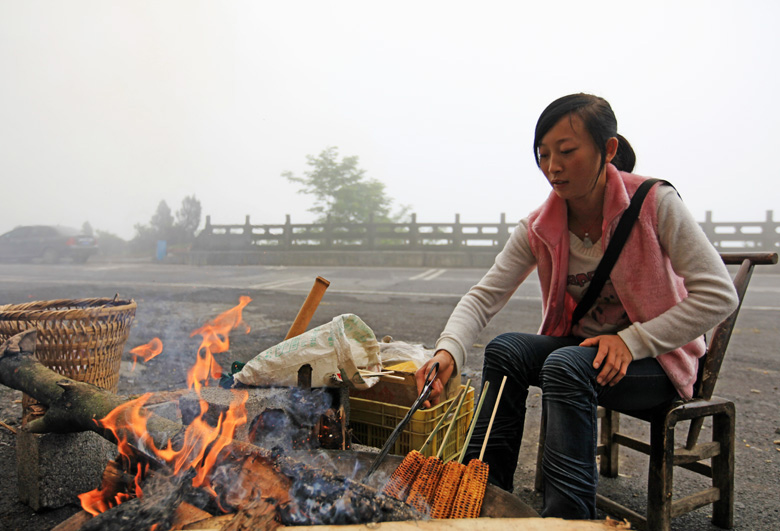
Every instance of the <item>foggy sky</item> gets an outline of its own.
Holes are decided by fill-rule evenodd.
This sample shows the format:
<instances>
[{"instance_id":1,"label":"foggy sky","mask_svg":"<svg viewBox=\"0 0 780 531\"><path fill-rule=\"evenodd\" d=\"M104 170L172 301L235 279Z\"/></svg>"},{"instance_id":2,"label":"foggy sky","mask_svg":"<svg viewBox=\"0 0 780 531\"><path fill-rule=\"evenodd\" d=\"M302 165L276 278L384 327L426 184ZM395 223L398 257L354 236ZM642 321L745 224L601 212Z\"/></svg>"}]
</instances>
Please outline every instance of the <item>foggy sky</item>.
<instances>
[{"instance_id":1,"label":"foggy sky","mask_svg":"<svg viewBox=\"0 0 780 531\"><path fill-rule=\"evenodd\" d=\"M609 99L618 117L619 129L638 153L636 173L667 179L675 185L698 221L711 209L716 221L763 220L768 209L780 214L776 158L780 112L777 107L780 3L772 1L597 2L313 1L83 1L53 2L0 0L0 172L3 182L0 209L0 234L20 224L91 225L129 239L135 223L148 223L161 199L175 211L185 196L195 194L214 223L274 223L311 221L310 197L296 193L298 187L279 176L283 171L304 172L306 156L336 145L342 155L357 155L368 176L384 182L396 205L408 205L421 222L450 222L458 212L463 222L495 222L502 213L518 221L545 199L550 190L532 157L533 128L540 112L553 99L572 92L591 92Z\"/></svg>"}]
</instances>

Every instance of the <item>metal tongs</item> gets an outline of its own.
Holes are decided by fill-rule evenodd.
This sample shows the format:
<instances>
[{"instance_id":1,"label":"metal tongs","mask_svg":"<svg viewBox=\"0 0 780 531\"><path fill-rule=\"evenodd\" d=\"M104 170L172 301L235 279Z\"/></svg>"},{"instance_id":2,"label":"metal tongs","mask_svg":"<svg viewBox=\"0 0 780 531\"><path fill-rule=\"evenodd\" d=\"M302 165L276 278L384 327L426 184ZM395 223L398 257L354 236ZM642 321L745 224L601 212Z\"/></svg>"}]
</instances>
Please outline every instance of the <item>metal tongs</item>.
<instances>
[{"instance_id":1,"label":"metal tongs","mask_svg":"<svg viewBox=\"0 0 780 531\"><path fill-rule=\"evenodd\" d=\"M438 374L439 367L439 363L435 362L430 368L427 374L424 386L420 394L404 417L389 436L385 444L369 468L363 480L365 481L376 471L387 455L406 425L411 419L414 414L429 397L433 384Z\"/></svg>"}]
</instances>

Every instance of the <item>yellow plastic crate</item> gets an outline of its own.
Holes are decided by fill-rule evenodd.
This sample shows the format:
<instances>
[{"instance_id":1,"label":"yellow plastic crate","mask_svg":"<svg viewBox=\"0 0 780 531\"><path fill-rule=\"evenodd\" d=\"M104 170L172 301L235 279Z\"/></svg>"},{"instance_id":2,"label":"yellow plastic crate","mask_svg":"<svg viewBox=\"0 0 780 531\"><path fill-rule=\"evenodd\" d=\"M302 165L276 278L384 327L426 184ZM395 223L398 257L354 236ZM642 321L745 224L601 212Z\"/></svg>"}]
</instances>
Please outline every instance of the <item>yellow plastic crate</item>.
<instances>
[{"instance_id":1,"label":"yellow plastic crate","mask_svg":"<svg viewBox=\"0 0 780 531\"><path fill-rule=\"evenodd\" d=\"M355 441L360 444L382 448L392 432L409 411L409 407L358 398L350 396L350 425ZM456 396L429 409L416 411L390 450L390 454L405 455L414 449L419 450L455 398ZM451 435L442 453L442 459L446 461L458 455L462 449L473 414L474 406L474 388L470 387L467 393ZM444 423L424 452L426 456L435 455L440 448L451 420Z\"/></svg>"}]
</instances>

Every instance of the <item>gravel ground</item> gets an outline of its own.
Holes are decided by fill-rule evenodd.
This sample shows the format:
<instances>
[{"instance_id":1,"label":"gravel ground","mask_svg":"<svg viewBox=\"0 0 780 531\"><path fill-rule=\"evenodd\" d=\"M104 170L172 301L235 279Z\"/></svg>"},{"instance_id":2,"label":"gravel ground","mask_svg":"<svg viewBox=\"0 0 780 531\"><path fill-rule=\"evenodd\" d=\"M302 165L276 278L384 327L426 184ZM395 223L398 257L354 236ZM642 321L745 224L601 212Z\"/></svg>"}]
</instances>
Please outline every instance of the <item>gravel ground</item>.
<instances>
[{"instance_id":1,"label":"gravel ground","mask_svg":"<svg viewBox=\"0 0 780 531\"><path fill-rule=\"evenodd\" d=\"M778 324L775 314L755 312L740 317L716 393L734 400L738 413L737 425L735 530L780 530L780 443L780 424L778 380L780 359L777 355ZM189 338L190 332L219 313L235 305L240 293L229 290L202 289L182 291L139 290L132 295L140 306L126 349L148 342L154 336L160 336L170 355L160 356L130 373L131 357L125 355L120 380L120 394L136 394L147 391L175 390L185 387L186 372L192 363L200 338ZM333 294L323 301L314 320L321 322L341 313L354 312L371 325L379 337L388 334L398 340L431 344L447 318L453 301L424 300L411 305L406 301ZM226 368L232 360L246 361L261 350L281 341L301 302L281 293L265 292L246 308L243 318L253 327L250 335L234 334L231 338L231 351L218 356L218 361ZM10 429L0 426L0 528L11 530L48 530L80 509L74 505L38 514L16 500L15 438ZM628 450L621 450L620 478L601 480L599 490L640 511L644 506L646 475L646 459ZM532 490L541 398L538 392L532 391L528 406L526 435L515 479L515 494L538 511L541 507L541 496ZM34 289L20 287L16 292L8 294L3 298L14 301L82 297L84 290L42 288ZM18 428L21 409L19 392L0 386L0 418L12 429ZM707 507L673 520L673 530L714 530ZM675 470L676 488L684 493L703 483L685 471ZM475 346L466 371L479 387L480 347ZM508 322L499 315L483 334L487 339L510 327ZM624 417L620 427L646 437L647 429L640 423ZM512 321L539 319L535 309L524 315L513 314Z\"/></svg>"}]
</instances>

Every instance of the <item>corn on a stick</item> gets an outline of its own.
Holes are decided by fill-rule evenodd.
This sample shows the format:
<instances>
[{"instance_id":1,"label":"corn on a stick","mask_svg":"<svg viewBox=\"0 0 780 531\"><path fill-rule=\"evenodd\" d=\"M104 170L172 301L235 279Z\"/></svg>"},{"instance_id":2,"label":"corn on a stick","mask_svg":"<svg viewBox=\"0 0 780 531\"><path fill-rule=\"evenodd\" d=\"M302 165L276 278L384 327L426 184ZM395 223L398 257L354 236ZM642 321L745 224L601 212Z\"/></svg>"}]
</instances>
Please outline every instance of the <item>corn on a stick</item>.
<instances>
[{"instance_id":1,"label":"corn on a stick","mask_svg":"<svg viewBox=\"0 0 780 531\"><path fill-rule=\"evenodd\" d=\"M446 411L422 446L419 451L413 450L407 454L402 462L392 474L390 478L382 490L382 492L402 501L406 500L412 485L426 460L423 454L426 448L449 414L459 401L454 399ZM464 397L468 389L469 382L464 389L460 390ZM457 418L457 410L454 417Z\"/></svg>"},{"instance_id":2,"label":"corn on a stick","mask_svg":"<svg viewBox=\"0 0 780 531\"><path fill-rule=\"evenodd\" d=\"M382 492L397 499L402 501L406 500L410 489L422 466L426 459L418 450L413 450L407 454L402 462L392 474L390 478L382 490Z\"/></svg>"},{"instance_id":3,"label":"corn on a stick","mask_svg":"<svg viewBox=\"0 0 780 531\"><path fill-rule=\"evenodd\" d=\"M452 518L477 518L480 512L487 484L489 468L487 464L482 461L488 440L504 388L507 377L504 376L497 396L495 405L486 432L479 459L472 459L466 467L453 505Z\"/></svg>"},{"instance_id":4,"label":"corn on a stick","mask_svg":"<svg viewBox=\"0 0 780 531\"><path fill-rule=\"evenodd\" d=\"M444 465L441 478L435 494L431 509L431 518L438 519L450 518L452 513L453 503L458 491L463 474L467 467L455 460L451 460Z\"/></svg>"},{"instance_id":5,"label":"corn on a stick","mask_svg":"<svg viewBox=\"0 0 780 531\"><path fill-rule=\"evenodd\" d=\"M406 502L423 514L428 514L438 484L441 477L444 465L441 460L435 456L431 456L425 460L422 468L414 481L409 492Z\"/></svg>"},{"instance_id":6,"label":"corn on a stick","mask_svg":"<svg viewBox=\"0 0 780 531\"><path fill-rule=\"evenodd\" d=\"M461 463L469 443L472 436L476 420L480 413L489 386L489 382L485 382L482 391L480 399L474 413L469 431L465 440L463 448L458 460L453 460L446 463L443 470L442 477L437 488L431 510L431 517L437 519L450 518L453 510L453 503L458 492L462 477L467 467Z\"/></svg>"},{"instance_id":7,"label":"corn on a stick","mask_svg":"<svg viewBox=\"0 0 780 531\"><path fill-rule=\"evenodd\" d=\"M458 490L457 495L452 505L451 518L477 518L481 510L482 503L487 484L488 472L488 464L473 458L465 468Z\"/></svg>"}]
</instances>

